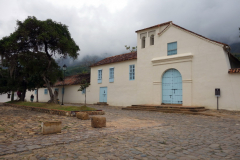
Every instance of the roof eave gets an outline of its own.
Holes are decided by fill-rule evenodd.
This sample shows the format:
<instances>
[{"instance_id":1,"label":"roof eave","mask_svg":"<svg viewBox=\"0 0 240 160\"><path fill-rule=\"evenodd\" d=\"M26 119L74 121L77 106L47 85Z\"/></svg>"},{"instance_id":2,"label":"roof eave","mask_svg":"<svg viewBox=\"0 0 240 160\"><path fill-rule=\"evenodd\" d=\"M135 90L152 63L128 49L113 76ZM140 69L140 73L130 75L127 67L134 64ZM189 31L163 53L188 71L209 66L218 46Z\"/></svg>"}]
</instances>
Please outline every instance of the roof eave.
<instances>
[{"instance_id":1,"label":"roof eave","mask_svg":"<svg viewBox=\"0 0 240 160\"><path fill-rule=\"evenodd\" d=\"M168 24L172 23L172 21L168 21L170 22L166 22L161 24L156 25L146 28L135 31L136 33L142 31L154 28L162 26Z\"/></svg>"}]
</instances>

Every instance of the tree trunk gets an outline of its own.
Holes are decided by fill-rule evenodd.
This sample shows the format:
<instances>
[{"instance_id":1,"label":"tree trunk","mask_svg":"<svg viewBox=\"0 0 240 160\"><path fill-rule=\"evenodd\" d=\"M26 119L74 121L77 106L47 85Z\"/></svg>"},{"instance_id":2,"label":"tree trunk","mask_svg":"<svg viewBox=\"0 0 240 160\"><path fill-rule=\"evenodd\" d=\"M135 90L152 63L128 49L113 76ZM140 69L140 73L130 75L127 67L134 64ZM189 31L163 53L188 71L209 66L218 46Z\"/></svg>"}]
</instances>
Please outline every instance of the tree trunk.
<instances>
[{"instance_id":1,"label":"tree trunk","mask_svg":"<svg viewBox=\"0 0 240 160\"><path fill-rule=\"evenodd\" d=\"M49 103L54 103L54 95L51 88L50 83L50 81L45 77L47 76L43 76L43 80L44 80L49 91L50 98Z\"/></svg>"},{"instance_id":2,"label":"tree trunk","mask_svg":"<svg viewBox=\"0 0 240 160\"><path fill-rule=\"evenodd\" d=\"M20 101L24 101L25 99L26 91L26 87L24 87L23 92L21 94Z\"/></svg>"},{"instance_id":3,"label":"tree trunk","mask_svg":"<svg viewBox=\"0 0 240 160\"><path fill-rule=\"evenodd\" d=\"M54 95L51 88L50 83L50 82L47 78L45 74L46 74L46 72L42 74L43 79L45 82L49 91L50 98L49 103L55 103L54 99ZM45 51L49 60L48 62L48 66L46 70L46 71L50 68L51 64L51 57L48 53L47 43L45 42L44 41L45 45Z\"/></svg>"},{"instance_id":4,"label":"tree trunk","mask_svg":"<svg viewBox=\"0 0 240 160\"><path fill-rule=\"evenodd\" d=\"M11 97L11 101L14 101L14 91L12 91Z\"/></svg>"},{"instance_id":5,"label":"tree trunk","mask_svg":"<svg viewBox=\"0 0 240 160\"><path fill-rule=\"evenodd\" d=\"M36 98L36 102L38 102L38 87L37 89L37 93Z\"/></svg>"},{"instance_id":6,"label":"tree trunk","mask_svg":"<svg viewBox=\"0 0 240 160\"><path fill-rule=\"evenodd\" d=\"M86 105L86 87L85 89L85 107Z\"/></svg>"},{"instance_id":7,"label":"tree trunk","mask_svg":"<svg viewBox=\"0 0 240 160\"><path fill-rule=\"evenodd\" d=\"M57 105L58 101L58 91L55 90L54 93L54 103L56 103Z\"/></svg>"}]
</instances>

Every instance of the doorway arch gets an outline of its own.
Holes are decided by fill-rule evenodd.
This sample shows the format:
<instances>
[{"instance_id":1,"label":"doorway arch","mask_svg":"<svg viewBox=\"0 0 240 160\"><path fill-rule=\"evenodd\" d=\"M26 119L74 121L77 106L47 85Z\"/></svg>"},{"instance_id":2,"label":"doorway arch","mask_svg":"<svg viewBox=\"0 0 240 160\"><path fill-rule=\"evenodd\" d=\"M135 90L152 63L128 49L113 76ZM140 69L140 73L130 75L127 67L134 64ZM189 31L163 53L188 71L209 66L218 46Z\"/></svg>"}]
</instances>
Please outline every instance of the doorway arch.
<instances>
[{"instance_id":1,"label":"doorway arch","mask_svg":"<svg viewBox=\"0 0 240 160\"><path fill-rule=\"evenodd\" d=\"M162 104L182 104L182 78L181 74L178 70L174 69L169 69L163 74L162 79Z\"/></svg>"}]
</instances>

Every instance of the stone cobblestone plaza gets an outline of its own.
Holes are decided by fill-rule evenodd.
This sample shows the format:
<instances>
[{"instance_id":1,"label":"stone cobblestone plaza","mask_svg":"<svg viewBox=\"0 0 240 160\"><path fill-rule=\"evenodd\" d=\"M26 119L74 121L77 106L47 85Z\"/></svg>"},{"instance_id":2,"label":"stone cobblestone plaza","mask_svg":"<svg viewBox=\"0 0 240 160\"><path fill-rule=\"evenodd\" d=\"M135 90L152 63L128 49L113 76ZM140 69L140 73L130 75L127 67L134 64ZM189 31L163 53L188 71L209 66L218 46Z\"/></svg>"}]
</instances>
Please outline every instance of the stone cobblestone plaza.
<instances>
[{"instance_id":1,"label":"stone cobblestone plaza","mask_svg":"<svg viewBox=\"0 0 240 160\"><path fill-rule=\"evenodd\" d=\"M28 159L32 160L36 159L43 160L78 159L100 160L109 159L113 160L118 159L158 159L162 160L173 159L185 160L192 159L216 160L227 159L240 159L240 114L233 112L224 114L227 116L211 116L195 115L141 111L121 110L121 108L106 106L91 106L97 109L101 109L105 111L105 115L101 115L107 118L107 127L103 128L91 128L91 120L80 120L75 117L70 117L53 115L9 107L0 105L0 159ZM44 135L41 134L41 122L54 120L62 122L62 132L58 134Z\"/></svg>"}]
</instances>

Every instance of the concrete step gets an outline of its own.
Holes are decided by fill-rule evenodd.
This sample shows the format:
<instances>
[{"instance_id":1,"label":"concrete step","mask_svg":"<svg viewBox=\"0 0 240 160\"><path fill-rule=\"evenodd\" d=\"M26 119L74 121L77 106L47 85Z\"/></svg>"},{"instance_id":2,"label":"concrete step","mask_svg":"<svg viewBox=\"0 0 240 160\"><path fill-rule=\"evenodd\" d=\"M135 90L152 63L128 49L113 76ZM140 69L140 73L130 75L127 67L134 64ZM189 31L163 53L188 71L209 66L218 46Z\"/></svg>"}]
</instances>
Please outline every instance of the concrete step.
<instances>
[{"instance_id":1,"label":"concrete step","mask_svg":"<svg viewBox=\"0 0 240 160\"><path fill-rule=\"evenodd\" d=\"M126 107L126 109L139 109L146 110L150 109L165 110L201 110L204 109L202 110L206 109L204 107L198 108L165 108L151 107Z\"/></svg>"},{"instance_id":2,"label":"concrete step","mask_svg":"<svg viewBox=\"0 0 240 160\"><path fill-rule=\"evenodd\" d=\"M126 108L141 108L139 107L144 108L174 108L189 109L203 109L206 107L200 106L179 106L165 105L154 106L140 105L132 105L134 106L129 106Z\"/></svg>"},{"instance_id":3,"label":"concrete step","mask_svg":"<svg viewBox=\"0 0 240 160\"><path fill-rule=\"evenodd\" d=\"M167 105L152 106L144 105L131 105L133 106L129 106L121 109L126 110L134 110L151 111L159 112L172 113L186 113L184 112L194 113L206 111L205 107L188 106L183 106Z\"/></svg>"},{"instance_id":4,"label":"concrete step","mask_svg":"<svg viewBox=\"0 0 240 160\"><path fill-rule=\"evenodd\" d=\"M105 102L98 102L93 105L109 105Z\"/></svg>"},{"instance_id":5,"label":"concrete step","mask_svg":"<svg viewBox=\"0 0 240 160\"><path fill-rule=\"evenodd\" d=\"M123 110L131 110L146 111L152 111L157 112L172 113L186 113L184 112L191 113L197 113L206 111L208 109L196 110L191 111L193 110L160 110L152 109L148 110L136 109L129 109L123 108Z\"/></svg>"},{"instance_id":6,"label":"concrete step","mask_svg":"<svg viewBox=\"0 0 240 160\"><path fill-rule=\"evenodd\" d=\"M121 108L124 110L136 110L151 111L185 111L198 112L205 111L208 109L176 109L166 108L162 109L154 108Z\"/></svg>"}]
</instances>

